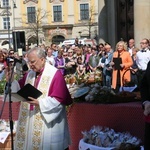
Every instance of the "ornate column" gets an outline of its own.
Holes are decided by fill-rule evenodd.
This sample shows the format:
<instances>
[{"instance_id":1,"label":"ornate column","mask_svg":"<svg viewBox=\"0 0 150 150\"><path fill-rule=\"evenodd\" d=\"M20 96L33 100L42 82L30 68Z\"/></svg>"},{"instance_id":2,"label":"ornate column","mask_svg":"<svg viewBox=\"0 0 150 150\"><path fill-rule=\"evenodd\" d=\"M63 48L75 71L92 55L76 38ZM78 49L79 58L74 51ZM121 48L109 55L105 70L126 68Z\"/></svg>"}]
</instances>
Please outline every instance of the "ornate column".
<instances>
[{"instance_id":1,"label":"ornate column","mask_svg":"<svg viewBox=\"0 0 150 150\"><path fill-rule=\"evenodd\" d=\"M115 49L117 38L117 36L116 31L117 33L116 27L117 25L116 18L117 20L116 15L116 0L111 0L111 1L109 0L104 1L106 2L107 10L107 30L108 34L107 32L108 35L107 40L106 42L110 43L113 49Z\"/></svg>"},{"instance_id":2,"label":"ornate column","mask_svg":"<svg viewBox=\"0 0 150 150\"><path fill-rule=\"evenodd\" d=\"M140 48L140 43L141 39L146 38L150 39L150 0L134 0L134 37L136 46Z\"/></svg>"},{"instance_id":3,"label":"ornate column","mask_svg":"<svg viewBox=\"0 0 150 150\"><path fill-rule=\"evenodd\" d=\"M98 36L99 40L99 44L100 43L102 42L103 44L105 40L106 42L107 36L107 27L106 29L107 25L107 21L106 17L107 19L107 14L106 10L105 1L103 0L99 0L98 3L98 14L99 12L98 19L98 34L99 38Z\"/></svg>"},{"instance_id":4,"label":"ornate column","mask_svg":"<svg viewBox=\"0 0 150 150\"><path fill-rule=\"evenodd\" d=\"M116 5L115 0L100 0L98 1L99 11L99 16L98 20L99 28L99 43L101 42L103 43L108 42L113 46L111 47L115 47L116 41L116 17L115 13L116 13L115 3Z\"/></svg>"}]
</instances>

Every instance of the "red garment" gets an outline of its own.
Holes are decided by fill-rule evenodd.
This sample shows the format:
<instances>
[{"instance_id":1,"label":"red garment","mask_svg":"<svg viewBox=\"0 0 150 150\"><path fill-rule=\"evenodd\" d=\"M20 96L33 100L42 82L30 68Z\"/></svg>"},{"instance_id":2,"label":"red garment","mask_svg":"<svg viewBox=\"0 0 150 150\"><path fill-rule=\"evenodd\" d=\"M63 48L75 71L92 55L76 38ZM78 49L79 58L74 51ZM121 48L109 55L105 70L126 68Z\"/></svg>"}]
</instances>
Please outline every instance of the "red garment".
<instances>
[{"instance_id":1,"label":"red garment","mask_svg":"<svg viewBox=\"0 0 150 150\"><path fill-rule=\"evenodd\" d=\"M150 115L146 116L144 116L145 122L146 122L150 123Z\"/></svg>"},{"instance_id":2,"label":"red garment","mask_svg":"<svg viewBox=\"0 0 150 150\"><path fill-rule=\"evenodd\" d=\"M61 103L65 105L70 105L72 103L72 99L70 94L66 85L66 83L63 76L59 70L58 70L55 75L52 81L51 86L49 92L49 96L54 97Z\"/></svg>"},{"instance_id":3,"label":"red garment","mask_svg":"<svg viewBox=\"0 0 150 150\"><path fill-rule=\"evenodd\" d=\"M55 74L50 87L48 96L56 98L56 100L57 100L61 103L65 105L70 105L72 103L72 99L70 94L66 85L66 83L63 76L60 71L61 70L57 70L56 74ZM27 75L26 73L25 76L20 80L19 81L20 86L23 87L25 83ZM42 73L40 74L39 75L36 80L36 86L37 86L40 80Z\"/></svg>"}]
</instances>

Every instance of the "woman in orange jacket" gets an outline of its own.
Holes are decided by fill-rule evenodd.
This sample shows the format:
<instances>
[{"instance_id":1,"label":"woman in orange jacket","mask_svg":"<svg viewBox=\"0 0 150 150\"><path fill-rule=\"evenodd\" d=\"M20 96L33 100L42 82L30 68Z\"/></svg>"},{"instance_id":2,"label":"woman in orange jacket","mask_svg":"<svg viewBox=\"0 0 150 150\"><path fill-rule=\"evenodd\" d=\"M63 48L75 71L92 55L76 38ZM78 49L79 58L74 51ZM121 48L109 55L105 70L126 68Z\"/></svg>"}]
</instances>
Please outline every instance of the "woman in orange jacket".
<instances>
[{"instance_id":1,"label":"woman in orange jacket","mask_svg":"<svg viewBox=\"0 0 150 150\"><path fill-rule=\"evenodd\" d=\"M130 74L130 70L125 73L125 71L129 69L132 66L133 62L129 52L127 50L127 44L123 41L119 41L121 42L118 42L116 46L116 50L113 54L113 56L111 64L113 68L112 77L112 88L117 92L118 92L120 87L123 86L122 77L125 82L130 82L131 79ZM124 74L124 78L123 76Z\"/></svg>"}]
</instances>

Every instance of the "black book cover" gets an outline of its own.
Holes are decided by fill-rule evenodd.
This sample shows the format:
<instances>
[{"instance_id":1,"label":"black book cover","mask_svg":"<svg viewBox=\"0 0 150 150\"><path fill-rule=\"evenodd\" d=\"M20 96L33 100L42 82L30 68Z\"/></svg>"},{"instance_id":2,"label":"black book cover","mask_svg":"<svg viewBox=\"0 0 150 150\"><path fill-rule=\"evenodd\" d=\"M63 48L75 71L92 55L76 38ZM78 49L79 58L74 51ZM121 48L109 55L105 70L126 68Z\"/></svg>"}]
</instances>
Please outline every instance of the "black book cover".
<instances>
[{"instance_id":1,"label":"black book cover","mask_svg":"<svg viewBox=\"0 0 150 150\"><path fill-rule=\"evenodd\" d=\"M35 87L28 83L29 84L27 84L16 93L12 93L13 96L19 100L27 101L31 101L32 100L28 99L28 97L32 97L36 99L43 94L42 93L42 92L35 88Z\"/></svg>"},{"instance_id":2,"label":"black book cover","mask_svg":"<svg viewBox=\"0 0 150 150\"><path fill-rule=\"evenodd\" d=\"M122 59L120 58L113 58L114 66L115 69L118 70L122 69L120 65L121 63L122 65Z\"/></svg>"}]
</instances>

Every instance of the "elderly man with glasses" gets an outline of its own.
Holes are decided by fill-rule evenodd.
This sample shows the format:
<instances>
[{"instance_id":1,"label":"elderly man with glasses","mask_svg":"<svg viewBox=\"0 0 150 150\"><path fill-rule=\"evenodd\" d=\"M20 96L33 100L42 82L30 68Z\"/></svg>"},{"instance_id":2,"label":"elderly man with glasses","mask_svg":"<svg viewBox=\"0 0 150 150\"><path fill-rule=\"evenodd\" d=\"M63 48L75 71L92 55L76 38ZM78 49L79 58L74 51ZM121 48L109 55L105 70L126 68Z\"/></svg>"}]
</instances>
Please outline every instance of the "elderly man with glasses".
<instances>
[{"instance_id":1,"label":"elderly man with glasses","mask_svg":"<svg viewBox=\"0 0 150 150\"><path fill-rule=\"evenodd\" d=\"M68 150L70 142L70 138L67 120L66 111L66 105L72 104L72 100L68 90L63 76L59 70L51 65L46 61L46 56L45 51L40 48L36 47L28 51L27 54L28 62L31 69L18 83L21 88L28 83L29 83L42 92L41 96L37 98L29 97L30 101L21 101L19 116L16 135L15 140L15 145L14 149L17 150L34 150L32 149L41 150ZM6 79L9 79L10 72L6 70ZM16 84L18 82L12 82L12 84Z\"/></svg>"}]
</instances>

